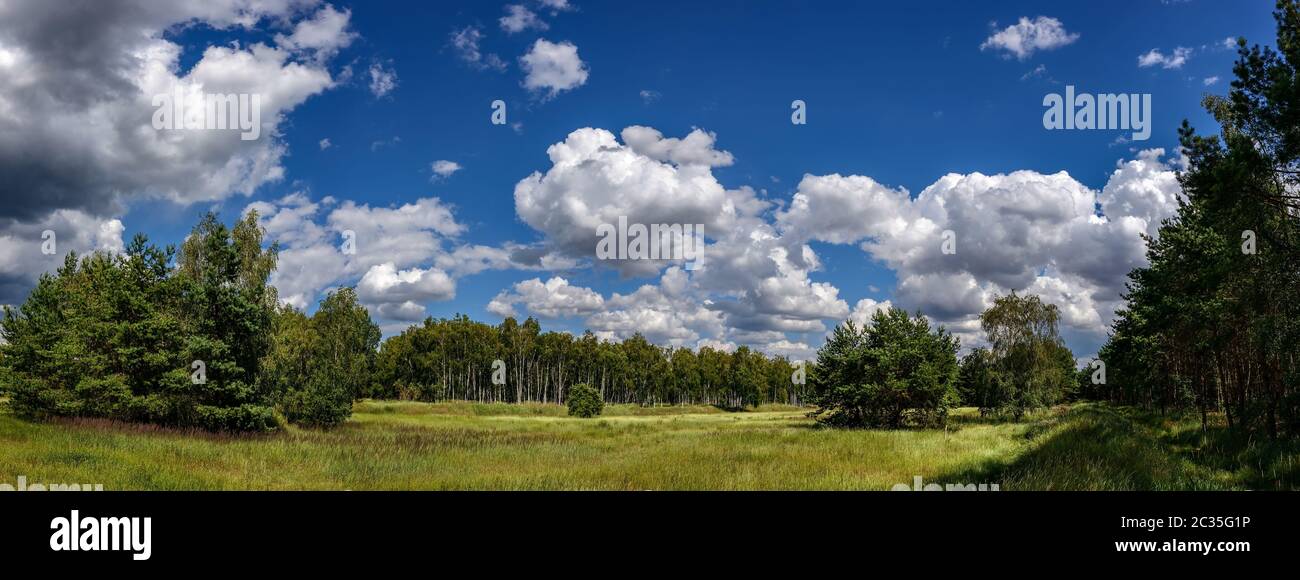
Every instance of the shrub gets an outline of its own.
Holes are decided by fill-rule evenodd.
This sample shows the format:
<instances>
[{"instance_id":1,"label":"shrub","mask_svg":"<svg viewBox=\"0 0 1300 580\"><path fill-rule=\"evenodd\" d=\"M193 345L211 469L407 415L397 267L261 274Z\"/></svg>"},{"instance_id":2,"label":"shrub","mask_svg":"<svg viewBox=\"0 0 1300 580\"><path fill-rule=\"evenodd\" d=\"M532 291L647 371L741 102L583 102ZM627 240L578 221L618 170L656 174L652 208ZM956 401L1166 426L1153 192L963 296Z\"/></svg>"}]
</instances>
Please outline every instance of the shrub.
<instances>
[{"instance_id":1,"label":"shrub","mask_svg":"<svg viewBox=\"0 0 1300 580\"><path fill-rule=\"evenodd\" d=\"M290 422L315 427L332 427L345 421L351 416L353 400L369 389L376 348L380 338L380 330L371 320L366 309L359 304L356 293L352 288L344 288L328 294L312 318L287 306L276 313L271 347L262 364L261 389L277 399L279 409Z\"/></svg>"},{"instance_id":2,"label":"shrub","mask_svg":"<svg viewBox=\"0 0 1300 580\"><path fill-rule=\"evenodd\" d=\"M832 336L819 351L811 380L818 409L812 415L825 424L844 427L877 427L932 426L944 423L948 409L957 403L958 341L942 328L932 329L920 313L914 318L899 308L876 312L866 329L860 329L850 321L836 328Z\"/></svg>"},{"instance_id":3,"label":"shrub","mask_svg":"<svg viewBox=\"0 0 1300 580\"><path fill-rule=\"evenodd\" d=\"M351 416L353 399L351 394L341 385L322 376L312 376L307 383L300 388L294 388L283 395L279 408L289 422L310 427L331 427L340 424Z\"/></svg>"},{"instance_id":4,"label":"shrub","mask_svg":"<svg viewBox=\"0 0 1300 580\"><path fill-rule=\"evenodd\" d=\"M196 415L195 426L205 430L217 432L261 432L278 430L279 426L273 408L266 406L246 404L236 407L196 406L194 410Z\"/></svg>"},{"instance_id":5,"label":"shrub","mask_svg":"<svg viewBox=\"0 0 1300 580\"><path fill-rule=\"evenodd\" d=\"M568 413L571 416L586 418L597 416L602 413L604 404L602 397L599 391L587 384L579 384L570 388L567 401Z\"/></svg>"}]
</instances>

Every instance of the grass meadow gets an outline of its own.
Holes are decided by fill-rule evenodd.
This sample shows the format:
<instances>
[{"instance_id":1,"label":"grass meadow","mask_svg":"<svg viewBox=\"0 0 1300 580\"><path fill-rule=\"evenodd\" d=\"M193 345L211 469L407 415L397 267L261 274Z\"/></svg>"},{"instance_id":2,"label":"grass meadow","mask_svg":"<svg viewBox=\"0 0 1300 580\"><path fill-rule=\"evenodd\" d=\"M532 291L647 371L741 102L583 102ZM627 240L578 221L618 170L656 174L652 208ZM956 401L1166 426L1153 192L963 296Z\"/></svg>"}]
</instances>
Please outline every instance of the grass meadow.
<instances>
[{"instance_id":1,"label":"grass meadow","mask_svg":"<svg viewBox=\"0 0 1300 580\"><path fill-rule=\"evenodd\" d=\"M972 409L958 410L946 430L838 430L818 427L800 408L770 406L736 413L705 406L667 407L609 406L599 419L570 419L562 406L539 404L426 403L367 401L357 403L353 418L337 429L322 431L294 428L270 435L228 436L91 420L33 423L15 417L0 405L0 483L14 484L20 474L30 482L100 483L108 490L886 490L920 475L926 483L998 483L1002 490L1087 490L1290 489L1300 481L1300 448L1235 439L1218 427L1202 435L1198 420L1163 418L1124 408L1090 404L1054 408L1012 423L984 420Z\"/></svg>"}]
</instances>

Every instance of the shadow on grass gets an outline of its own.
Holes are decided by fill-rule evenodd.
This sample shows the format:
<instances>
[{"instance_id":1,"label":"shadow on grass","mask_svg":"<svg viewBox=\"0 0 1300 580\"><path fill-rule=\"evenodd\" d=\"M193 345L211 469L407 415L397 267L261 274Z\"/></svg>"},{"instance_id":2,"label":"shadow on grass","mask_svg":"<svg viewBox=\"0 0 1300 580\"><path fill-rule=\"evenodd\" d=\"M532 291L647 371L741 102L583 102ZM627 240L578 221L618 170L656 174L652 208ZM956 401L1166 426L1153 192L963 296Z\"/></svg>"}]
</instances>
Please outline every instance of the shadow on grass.
<instances>
[{"instance_id":1,"label":"shadow on grass","mask_svg":"<svg viewBox=\"0 0 1300 580\"><path fill-rule=\"evenodd\" d=\"M1271 490L1294 489L1300 485L1300 441L1270 440L1259 435L1230 430L1224 425L1212 426L1202 433L1198 421L1194 424L1184 424L1164 436L1163 441L1182 458L1206 469L1232 473L1244 487L1251 489Z\"/></svg>"},{"instance_id":2,"label":"shadow on grass","mask_svg":"<svg viewBox=\"0 0 1300 580\"><path fill-rule=\"evenodd\" d=\"M1254 446L1245 454L1226 454L1225 449L1202 446L1182 449L1169 439L1169 424L1155 416L1132 409L1096 404L1078 405L1063 414L1036 422L1025 436L1028 440L1027 450L1008 461L990 461L942 475L944 481L1000 482L1002 490L1196 490L1252 487L1252 477L1242 477L1253 465L1242 465L1241 458L1264 456L1283 461L1286 452ZM1286 481L1278 480L1265 487L1286 487Z\"/></svg>"},{"instance_id":3,"label":"shadow on grass","mask_svg":"<svg viewBox=\"0 0 1300 580\"><path fill-rule=\"evenodd\" d=\"M963 426L974 425L995 425L1007 422L1009 418L990 415L983 415L976 413L954 413L948 415L946 420L947 424L950 428L959 428Z\"/></svg>"},{"instance_id":4,"label":"shadow on grass","mask_svg":"<svg viewBox=\"0 0 1300 580\"><path fill-rule=\"evenodd\" d=\"M709 405L709 406L723 412L734 413L746 412L751 409L743 406L733 406L717 403Z\"/></svg>"},{"instance_id":5,"label":"shadow on grass","mask_svg":"<svg viewBox=\"0 0 1300 580\"><path fill-rule=\"evenodd\" d=\"M82 417L55 417L39 420L15 417L20 420L35 424L49 425L62 428L84 429L104 433L111 433L200 439L211 442L230 442L273 439L282 435L285 429L263 432L209 431L194 427L178 427L147 423L136 423L110 419Z\"/></svg>"}]
</instances>

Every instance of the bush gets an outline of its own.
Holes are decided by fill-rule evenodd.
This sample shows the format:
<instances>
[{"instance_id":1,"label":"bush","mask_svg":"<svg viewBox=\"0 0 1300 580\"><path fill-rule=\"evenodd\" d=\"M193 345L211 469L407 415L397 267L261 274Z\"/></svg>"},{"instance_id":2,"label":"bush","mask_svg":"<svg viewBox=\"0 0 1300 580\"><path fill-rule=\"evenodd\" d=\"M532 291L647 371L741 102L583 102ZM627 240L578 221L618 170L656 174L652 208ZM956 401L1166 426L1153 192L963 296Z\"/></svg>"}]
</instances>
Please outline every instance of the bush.
<instances>
[{"instance_id":1,"label":"bush","mask_svg":"<svg viewBox=\"0 0 1300 580\"><path fill-rule=\"evenodd\" d=\"M816 365L810 377L818 410L812 415L824 424L841 427L874 427L937 426L945 421L948 410L957 404L958 341L942 328L932 329L922 315L912 317L899 308L876 312L866 328L860 329L850 321L837 327L832 336L818 352Z\"/></svg>"},{"instance_id":2,"label":"bush","mask_svg":"<svg viewBox=\"0 0 1300 580\"><path fill-rule=\"evenodd\" d=\"M196 406L194 410L196 415L195 426L208 431L221 432L263 432L277 430L280 426L273 409L267 406L246 404L236 407Z\"/></svg>"},{"instance_id":3,"label":"bush","mask_svg":"<svg viewBox=\"0 0 1300 580\"><path fill-rule=\"evenodd\" d=\"M567 401L568 413L571 416L586 418L597 416L602 413L604 404L602 397L599 391L587 384L579 384L570 388Z\"/></svg>"},{"instance_id":4,"label":"bush","mask_svg":"<svg viewBox=\"0 0 1300 580\"><path fill-rule=\"evenodd\" d=\"M272 395L288 422L314 427L331 427L343 423L351 416L353 400L369 391L376 346L380 338L380 330L371 320L366 309L359 304L356 293L352 288L344 288L328 294L312 318L287 306L276 312L270 350L262 362L260 389Z\"/></svg>"},{"instance_id":5,"label":"bush","mask_svg":"<svg viewBox=\"0 0 1300 580\"><path fill-rule=\"evenodd\" d=\"M279 406L286 419L292 423L312 427L332 427L340 424L352 415L353 396L343 387L325 377L313 376L303 388L297 388L285 393Z\"/></svg>"}]
</instances>

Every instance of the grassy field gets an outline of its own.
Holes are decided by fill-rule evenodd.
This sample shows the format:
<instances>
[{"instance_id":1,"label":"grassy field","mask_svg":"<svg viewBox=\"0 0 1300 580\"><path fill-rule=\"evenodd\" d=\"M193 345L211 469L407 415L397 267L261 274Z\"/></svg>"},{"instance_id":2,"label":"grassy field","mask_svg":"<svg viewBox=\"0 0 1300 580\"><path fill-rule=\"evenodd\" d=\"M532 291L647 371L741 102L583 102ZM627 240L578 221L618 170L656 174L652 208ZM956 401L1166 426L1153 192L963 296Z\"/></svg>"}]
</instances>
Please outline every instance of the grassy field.
<instances>
[{"instance_id":1,"label":"grassy field","mask_svg":"<svg viewBox=\"0 0 1300 580\"><path fill-rule=\"evenodd\" d=\"M1294 446L1265 446L1237 440L1216 429L1202 436L1197 421L1165 419L1098 404L1056 409L1013 423L984 422L971 409L959 412L947 430L847 431L818 428L801 408L771 407L732 413L709 407L660 407L610 406L602 418L569 419L560 405L361 402L350 422L329 432L297 429L266 436L223 436L85 420L38 424L20 420L0 408L0 483L14 484L20 474L30 482L102 483L108 490L462 489L485 490L884 490L920 475L926 483L999 483L1002 489L1271 489L1295 487L1300 479L1300 449Z\"/></svg>"}]
</instances>

